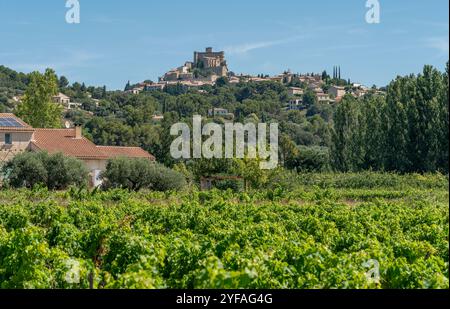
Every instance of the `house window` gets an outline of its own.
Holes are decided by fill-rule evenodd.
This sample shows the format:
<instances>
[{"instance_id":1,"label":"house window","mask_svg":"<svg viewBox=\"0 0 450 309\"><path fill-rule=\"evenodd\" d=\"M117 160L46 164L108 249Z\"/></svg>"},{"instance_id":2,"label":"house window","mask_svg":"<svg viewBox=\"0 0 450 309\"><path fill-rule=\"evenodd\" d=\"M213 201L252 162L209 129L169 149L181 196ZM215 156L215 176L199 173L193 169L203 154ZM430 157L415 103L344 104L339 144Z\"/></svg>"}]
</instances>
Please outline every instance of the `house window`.
<instances>
[{"instance_id":1,"label":"house window","mask_svg":"<svg viewBox=\"0 0 450 309\"><path fill-rule=\"evenodd\" d=\"M5 144L8 145L12 145L12 137L10 133L6 133L8 134L5 134Z\"/></svg>"}]
</instances>

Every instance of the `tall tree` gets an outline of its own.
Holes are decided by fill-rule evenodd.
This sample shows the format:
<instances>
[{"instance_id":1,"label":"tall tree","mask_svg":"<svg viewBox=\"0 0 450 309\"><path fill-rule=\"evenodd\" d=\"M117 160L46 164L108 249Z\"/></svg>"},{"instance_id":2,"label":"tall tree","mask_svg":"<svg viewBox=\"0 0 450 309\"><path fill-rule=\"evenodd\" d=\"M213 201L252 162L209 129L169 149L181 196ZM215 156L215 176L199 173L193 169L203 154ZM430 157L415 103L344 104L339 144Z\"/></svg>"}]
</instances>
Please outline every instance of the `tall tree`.
<instances>
[{"instance_id":1,"label":"tall tree","mask_svg":"<svg viewBox=\"0 0 450 309\"><path fill-rule=\"evenodd\" d=\"M360 106L362 110L362 121L361 125L363 134L362 141L365 149L364 153L363 168L366 169L382 170L384 161L383 152L385 148L385 138L382 115L385 110L385 96L373 95L368 97L363 98Z\"/></svg>"},{"instance_id":2,"label":"tall tree","mask_svg":"<svg viewBox=\"0 0 450 309\"><path fill-rule=\"evenodd\" d=\"M358 100L346 96L337 108L334 119L333 140L331 153L334 167L339 170L348 171L363 169L371 169L393 171L404 173L413 172L432 172L437 171L448 172L449 137L448 90L448 64L446 73L442 73L430 66L425 66L422 73L417 76L413 75L397 78L388 85L386 96L381 96L375 93Z\"/></svg>"},{"instance_id":3,"label":"tall tree","mask_svg":"<svg viewBox=\"0 0 450 309\"><path fill-rule=\"evenodd\" d=\"M69 81L68 80L65 76L61 76L59 79L58 84L60 89L64 89L65 88L69 85Z\"/></svg>"},{"instance_id":4,"label":"tall tree","mask_svg":"<svg viewBox=\"0 0 450 309\"><path fill-rule=\"evenodd\" d=\"M332 155L332 165L336 170L345 171L356 171L360 169L363 164L364 151L363 150L363 144L361 140L361 114L359 109L357 100L349 95L346 94L337 108L334 118L334 127L332 133L332 138L333 142L331 151Z\"/></svg>"},{"instance_id":5,"label":"tall tree","mask_svg":"<svg viewBox=\"0 0 450 309\"><path fill-rule=\"evenodd\" d=\"M283 134L280 136L279 147L280 145L279 150L280 154L281 164L287 168L288 164L296 158L298 154L298 149L296 145L287 134Z\"/></svg>"},{"instance_id":6,"label":"tall tree","mask_svg":"<svg viewBox=\"0 0 450 309\"><path fill-rule=\"evenodd\" d=\"M58 80L56 75L53 70L47 69L44 74L37 72L30 73L30 82L27 88L22 102L18 107L17 114L27 123L36 128L57 128L61 126L61 115L62 107L52 101L52 97L58 93Z\"/></svg>"},{"instance_id":7,"label":"tall tree","mask_svg":"<svg viewBox=\"0 0 450 309\"><path fill-rule=\"evenodd\" d=\"M438 162L438 167L442 172L449 173L449 61L446 65L446 70L442 77L443 89L439 102L439 106L438 109L440 113L439 116L440 119L439 124L439 141Z\"/></svg>"},{"instance_id":8,"label":"tall tree","mask_svg":"<svg viewBox=\"0 0 450 309\"><path fill-rule=\"evenodd\" d=\"M308 108L311 106L312 106L317 103L317 98L315 94L310 90L308 89L303 96L303 105Z\"/></svg>"},{"instance_id":9,"label":"tall tree","mask_svg":"<svg viewBox=\"0 0 450 309\"><path fill-rule=\"evenodd\" d=\"M131 89L131 85L129 79L125 87L124 91L132 90Z\"/></svg>"}]
</instances>

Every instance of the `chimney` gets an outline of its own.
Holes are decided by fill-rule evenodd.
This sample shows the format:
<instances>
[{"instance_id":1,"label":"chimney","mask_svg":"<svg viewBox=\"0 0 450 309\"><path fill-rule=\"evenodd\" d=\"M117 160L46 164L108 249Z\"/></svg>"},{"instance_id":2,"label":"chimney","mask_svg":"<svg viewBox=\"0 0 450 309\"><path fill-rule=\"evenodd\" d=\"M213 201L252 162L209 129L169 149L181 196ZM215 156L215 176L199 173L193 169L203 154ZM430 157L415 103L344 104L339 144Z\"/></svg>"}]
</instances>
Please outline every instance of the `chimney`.
<instances>
[{"instance_id":1,"label":"chimney","mask_svg":"<svg viewBox=\"0 0 450 309\"><path fill-rule=\"evenodd\" d=\"M76 125L75 128L75 139L82 139L82 127L80 125Z\"/></svg>"},{"instance_id":2,"label":"chimney","mask_svg":"<svg viewBox=\"0 0 450 309\"><path fill-rule=\"evenodd\" d=\"M212 53L213 49L212 47L207 47L206 49L206 53Z\"/></svg>"}]
</instances>

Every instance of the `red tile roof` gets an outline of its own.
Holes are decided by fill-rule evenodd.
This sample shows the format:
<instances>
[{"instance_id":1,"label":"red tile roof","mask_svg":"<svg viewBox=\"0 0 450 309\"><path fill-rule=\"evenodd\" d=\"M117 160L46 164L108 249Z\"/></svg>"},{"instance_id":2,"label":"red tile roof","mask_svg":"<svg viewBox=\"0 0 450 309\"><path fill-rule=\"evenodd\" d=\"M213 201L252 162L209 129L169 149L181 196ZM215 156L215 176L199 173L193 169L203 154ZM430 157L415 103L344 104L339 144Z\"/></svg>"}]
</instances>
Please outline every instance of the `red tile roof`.
<instances>
[{"instance_id":1,"label":"red tile roof","mask_svg":"<svg viewBox=\"0 0 450 309\"><path fill-rule=\"evenodd\" d=\"M155 160L155 157L146 151L139 147L129 147L109 146L97 146L97 148L101 150L104 154L110 158L118 157L122 156L136 158L145 158L149 159L153 161Z\"/></svg>"},{"instance_id":2,"label":"red tile roof","mask_svg":"<svg viewBox=\"0 0 450 309\"><path fill-rule=\"evenodd\" d=\"M11 113L0 113L0 118L12 118L22 125L22 127L1 127L0 125L0 130L12 131L19 132L33 132L34 130L33 128L22 120Z\"/></svg>"},{"instance_id":3,"label":"red tile roof","mask_svg":"<svg viewBox=\"0 0 450 309\"><path fill-rule=\"evenodd\" d=\"M123 156L133 158L147 158L151 160L156 160L153 156L139 147L123 147L101 146L97 146L86 138L85 137L75 138L75 129L35 129L34 138L32 142L34 146L41 150L51 153L56 153L61 152L65 155L75 157L81 159L95 159L104 160L120 156Z\"/></svg>"},{"instance_id":4,"label":"red tile roof","mask_svg":"<svg viewBox=\"0 0 450 309\"><path fill-rule=\"evenodd\" d=\"M77 139L75 137L75 129L35 129L34 138L32 142L38 149L52 153L56 153L61 152L66 155L83 159L95 158L102 159L107 159L107 156L97 149L96 145L84 137Z\"/></svg>"}]
</instances>

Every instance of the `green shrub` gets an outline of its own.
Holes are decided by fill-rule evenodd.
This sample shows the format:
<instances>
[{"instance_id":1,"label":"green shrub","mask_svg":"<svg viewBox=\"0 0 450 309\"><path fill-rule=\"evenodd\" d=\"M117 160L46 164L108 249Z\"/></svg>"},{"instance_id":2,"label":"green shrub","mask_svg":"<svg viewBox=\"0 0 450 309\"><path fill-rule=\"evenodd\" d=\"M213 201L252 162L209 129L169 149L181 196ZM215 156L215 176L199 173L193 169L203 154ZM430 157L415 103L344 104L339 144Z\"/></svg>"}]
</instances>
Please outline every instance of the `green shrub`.
<instances>
[{"instance_id":1,"label":"green shrub","mask_svg":"<svg viewBox=\"0 0 450 309\"><path fill-rule=\"evenodd\" d=\"M158 164L152 164L152 165L149 171L149 175L151 184L150 188L157 191L182 190L186 185L186 181L184 175L171 169L167 168L162 165Z\"/></svg>"},{"instance_id":2,"label":"green shrub","mask_svg":"<svg viewBox=\"0 0 450 309\"><path fill-rule=\"evenodd\" d=\"M150 189L160 191L179 190L186 186L186 181L184 176L180 173L165 167L162 165L153 163L145 159L131 159L122 157L109 160L107 166L106 170L101 176L104 182L102 186L106 189L115 188L121 188L136 191L143 189Z\"/></svg>"},{"instance_id":3,"label":"green shrub","mask_svg":"<svg viewBox=\"0 0 450 309\"><path fill-rule=\"evenodd\" d=\"M69 157L67 157L60 153L57 154L48 156L49 155L44 154L43 160L45 164L48 175L48 179L47 184L48 188L53 189L63 189L73 184L77 185L81 185L86 184L88 177L88 172L82 161Z\"/></svg>"},{"instance_id":4,"label":"green shrub","mask_svg":"<svg viewBox=\"0 0 450 309\"><path fill-rule=\"evenodd\" d=\"M436 174L408 174L404 175L393 173L364 171L366 172L354 173L303 173L299 179L298 185L315 185L324 188L349 188L353 189L364 188L388 188L392 189L421 188L426 189L437 188L448 189L449 183L448 175Z\"/></svg>"},{"instance_id":5,"label":"green shrub","mask_svg":"<svg viewBox=\"0 0 450 309\"><path fill-rule=\"evenodd\" d=\"M4 165L2 169L5 184L15 188L25 187L31 188L37 185L43 185L52 190L58 190L65 189L71 185L75 185L82 186L86 185L88 177L88 172L83 163L75 158L67 157L60 153L54 154L49 154L45 152L27 152L18 155Z\"/></svg>"},{"instance_id":6,"label":"green shrub","mask_svg":"<svg viewBox=\"0 0 450 309\"><path fill-rule=\"evenodd\" d=\"M267 184L264 188L271 190L281 187L287 190L293 190L299 186L299 175L296 171L289 170L282 168L276 168L278 169L271 170L269 174Z\"/></svg>"},{"instance_id":7,"label":"green shrub","mask_svg":"<svg viewBox=\"0 0 450 309\"><path fill-rule=\"evenodd\" d=\"M299 149L298 155L285 163L289 169L294 169L300 172L324 172L329 170L329 153L328 148L324 147L312 146L313 147L300 146Z\"/></svg>"},{"instance_id":8,"label":"green shrub","mask_svg":"<svg viewBox=\"0 0 450 309\"><path fill-rule=\"evenodd\" d=\"M44 164L39 156L35 153L24 153L18 155L4 165L2 169L3 174L4 178L4 183L16 188L20 187L24 187L31 188L38 184L43 184L47 182L47 171Z\"/></svg>"},{"instance_id":9,"label":"green shrub","mask_svg":"<svg viewBox=\"0 0 450 309\"><path fill-rule=\"evenodd\" d=\"M214 187L220 190L227 190L229 189L233 191L234 192L240 192L244 191L243 181L241 180L227 179L229 180L218 180L213 183Z\"/></svg>"}]
</instances>

